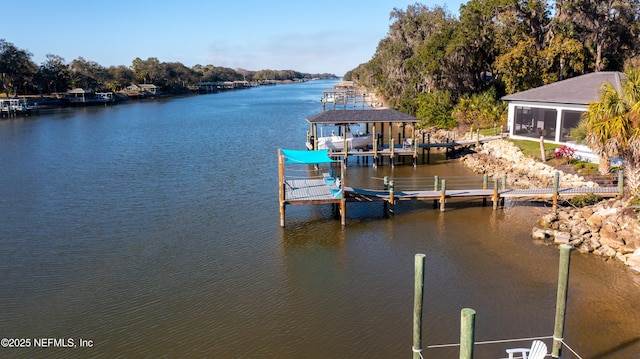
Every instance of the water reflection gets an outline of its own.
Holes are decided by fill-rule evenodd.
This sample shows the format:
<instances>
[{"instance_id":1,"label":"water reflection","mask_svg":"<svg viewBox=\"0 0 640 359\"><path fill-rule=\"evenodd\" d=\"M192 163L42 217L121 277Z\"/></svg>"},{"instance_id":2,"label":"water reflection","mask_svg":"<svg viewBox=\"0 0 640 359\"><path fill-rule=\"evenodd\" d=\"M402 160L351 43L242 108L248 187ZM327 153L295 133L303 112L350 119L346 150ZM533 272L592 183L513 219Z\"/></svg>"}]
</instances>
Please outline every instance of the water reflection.
<instances>
[{"instance_id":1,"label":"water reflection","mask_svg":"<svg viewBox=\"0 0 640 359\"><path fill-rule=\"evenodd\" d=\"M509 205L496 211L478 201L449 201L443 213L429 201L398 202L394 216L386 217L381 203L347 203L347 225L342 227L331 206L287 205L286 228L279 227L276 150L280 148L303 149L306 130L305 116L318 112L317 95L332 83L309 83L290 87L281 86L151 103L138 103L105 109L86 109L22 120L0 121L0 210L1 296L0 328L7 337L87 337L99 344L90 351L1 351L0 356L38 358L102 357L328 358L361 357L392 358L411 355L411 336L414 254L426 254L424 342L429 344L458 342L460 309L467 307L477 310L476 339L484 340L545 335L552 333L557 275L557 248L529 238L535 219L549 210L539 206ZM633 358L640 350L638 327L640 320L640 279L621 265L574 252L572 260L566 338L585 358ZM465 176L472 173L458 163L432 155L432 165L367 166L350 162L347 180L375 189L383 177ZM505 347L477 347L476 358L503 357ZM455 357L456 349L424 352L433 357ZM305 176L314 170L303 168Z\"/></svg>"}]
</instances>

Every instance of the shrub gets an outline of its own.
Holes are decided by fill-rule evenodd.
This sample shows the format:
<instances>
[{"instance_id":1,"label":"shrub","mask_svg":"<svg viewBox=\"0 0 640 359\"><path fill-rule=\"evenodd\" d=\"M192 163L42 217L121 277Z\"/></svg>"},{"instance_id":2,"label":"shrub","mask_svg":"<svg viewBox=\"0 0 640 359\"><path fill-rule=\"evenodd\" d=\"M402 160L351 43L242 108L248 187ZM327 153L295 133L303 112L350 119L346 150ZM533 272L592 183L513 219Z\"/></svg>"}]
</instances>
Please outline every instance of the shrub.
<instances>
[{"instance_id":1,"label":"shrub","mask_svg":"<svg viewBox=\"0 0 640 359\"><path fill-rule=\"evenodd\" d=\"M558 160L564 160L568 165L572 161L575 154L575 149L571 147L564 145L554 151L554 157Z\"/></svg>"},{"instance_id":2,"label":"shrub","mask_svg":"<svg viewBox=\"0 0 640 359\"><path fill-rule=\"evenodd\" d=\"M584 195L579 195L569 199L569 203L576 207L584 207L593 205L601 201L602 199L603 198L593 193L589 193Z\"/></svg>"}]
</instances>

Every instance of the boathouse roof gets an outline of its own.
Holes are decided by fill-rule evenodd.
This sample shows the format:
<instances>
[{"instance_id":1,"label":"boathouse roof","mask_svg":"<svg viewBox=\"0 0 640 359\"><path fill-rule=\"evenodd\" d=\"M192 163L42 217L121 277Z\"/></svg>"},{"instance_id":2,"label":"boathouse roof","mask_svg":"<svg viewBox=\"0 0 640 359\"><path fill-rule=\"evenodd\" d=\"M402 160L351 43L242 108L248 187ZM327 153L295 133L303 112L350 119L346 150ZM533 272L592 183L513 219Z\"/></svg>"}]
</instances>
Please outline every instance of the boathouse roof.
<instances>
[{"instance_id":1,"label":"boathouse roof","mask_svg":"<svg viewBox=\"0 0 640 359\"><path fill-rule=\"evenodd\" d=\"M612 84L616 90L621 91L621 84L624 74L620 72L595 72L567 79L536 88L509 95L503 97L502 100L516 102L529 102L582 105L587 105L591 102L599 101L600 91L601 86L608 82Z\"/></svg>"},{"instance_id":2,"label":"boathouse roof","mask_svg":"<svg viewBox=\"0 0 640 359\"><path fill-rule=\"evenodd\" d=\"M335 124L370 123L396 122L411 123L416 123L420 121L419 119L396 110L386 109L375 110L371 109L367 110L329 110L306 118L308 122L314 124Z\"/></svg>"}]
</instances>

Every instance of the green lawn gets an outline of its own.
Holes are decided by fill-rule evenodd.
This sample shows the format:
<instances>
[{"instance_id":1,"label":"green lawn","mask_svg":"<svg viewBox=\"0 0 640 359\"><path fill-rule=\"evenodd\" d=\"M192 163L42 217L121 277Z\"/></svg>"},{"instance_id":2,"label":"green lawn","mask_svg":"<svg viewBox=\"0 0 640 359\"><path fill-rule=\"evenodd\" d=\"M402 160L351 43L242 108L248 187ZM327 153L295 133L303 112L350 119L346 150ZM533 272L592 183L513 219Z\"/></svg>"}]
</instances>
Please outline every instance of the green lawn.
<instances>
[{"instance_id":1,"label":"green lawn","mask_svg":"<svg viewBox=\"0 0 640 359\"><path fill-rule=\"evenodd\" d=\"M539 141L522 140L506 139L508 141L512 142L521 149L525 156L533 158L539 161L542 159L541 154ZM550 160L554 158L553 154L555 150L561 146L556 144L546 143L546 141L544 145L545 149L546 160Z\"/></svg>"},{"instance_id":2,"label":"green lawn","mask_svg":"<svg viewBox=\"0 0 640 359\"><path fill-rule=\"evenodd\" d=\"M521 149L525 156L530 157L538 161L541 161L540 145L539 141L504 139L511 142L512 142ZM598 164L586 162L573 159L570 164L575 168L577 172L584 173L592 173L598 171ZM555 164L560 163L554 157L554 150L562 146L545 142L545 148L546 160L551 162L548 164Z\"/></svg>"}]
</instances>

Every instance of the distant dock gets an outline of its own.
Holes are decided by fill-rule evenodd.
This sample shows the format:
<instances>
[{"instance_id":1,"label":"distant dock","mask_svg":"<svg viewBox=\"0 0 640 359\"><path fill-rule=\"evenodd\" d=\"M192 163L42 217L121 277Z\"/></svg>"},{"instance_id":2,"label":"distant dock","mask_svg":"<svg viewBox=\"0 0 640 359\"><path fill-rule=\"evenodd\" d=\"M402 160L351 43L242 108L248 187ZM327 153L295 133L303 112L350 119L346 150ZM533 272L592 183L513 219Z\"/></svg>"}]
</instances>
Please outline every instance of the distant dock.
<instances>
[{"instance_id":1,"label":"distant dock","mask_svg":"<svg viewBox=\"0 0 640 359\"><path fill-rule=\"evenodd\" d=\"M3 118L7 118L23 116L29 116L33 114L39 114L38 105L28 105L27 100L23 99L14 98L12 99L0 99L0 116Z\"/></svg>"}]
</instances>

